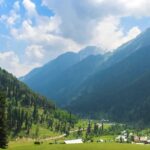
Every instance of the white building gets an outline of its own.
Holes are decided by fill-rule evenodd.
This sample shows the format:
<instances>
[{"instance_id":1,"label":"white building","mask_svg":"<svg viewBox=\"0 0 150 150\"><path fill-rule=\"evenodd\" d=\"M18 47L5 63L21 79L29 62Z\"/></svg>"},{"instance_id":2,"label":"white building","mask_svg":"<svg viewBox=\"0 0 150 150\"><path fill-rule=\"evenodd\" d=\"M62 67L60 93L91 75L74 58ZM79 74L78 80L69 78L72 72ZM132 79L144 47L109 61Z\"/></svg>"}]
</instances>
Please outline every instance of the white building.
<instances>
[{"instance_id":1,"label":"white building","mask_svg":"<svg viewBox=\"0 0 150 150\"><path fill-rule=\"evenodd\" d=\"M66 145L67 144L82 144L83 142L83 140L81 139L75 139L73 140L66 140L64 141Z\"/></svg>"}]
</instances>

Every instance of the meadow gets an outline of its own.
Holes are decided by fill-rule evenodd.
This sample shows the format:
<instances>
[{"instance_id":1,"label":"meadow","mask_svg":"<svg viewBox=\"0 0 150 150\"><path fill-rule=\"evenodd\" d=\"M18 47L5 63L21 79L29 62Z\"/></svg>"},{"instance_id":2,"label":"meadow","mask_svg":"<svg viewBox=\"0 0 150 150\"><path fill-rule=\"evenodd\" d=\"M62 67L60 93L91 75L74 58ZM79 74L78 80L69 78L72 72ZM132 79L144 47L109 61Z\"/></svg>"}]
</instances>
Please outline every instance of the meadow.
<instances>
[{"instance_id":1,"label":"meadow","mask_svg":"<svg viewBox=\"0 0 150 150\"><path fill-rule=\"evenodd\" d=\"M35 140L43 141L43 143L39 145L35 145L34 142L35 139L31 137L33 136L34 137L36 130L36 126L33 125L32 128L30 135L30 138L26 137L21 138L13 139L9 142L9 146L7 150L42 150L40 149L47 150L150 150L150 145L127 144L124 144L114 143L114 140L117 135L118 134L114 134L112 135L107 133L107 131L113 126L110 124L105 123L104 126L104 130L103 132L107 134L105 135L97 136L93 135L92 137L93 143L87 143L89 142L82 144L69 145L63 144L61 143L64 143L64 140L80 138L77 135L77 130L79 126L86 128L88 125L88 120L79 120L79 121L75 126L73 131L75 131L76 132L71 132L68 137L62 136L60 139L59 135L60 136L63 134L61 133L56 133L49 130L41 126L39 126L38 138ZM99 140L102 139L108 141L105 143L96 143L97 140ZM83 130L82 133L82 139L84 139L86 134L86 130ZM93 130L94 126L94 121L91 121L92 126L91 127ZM119 125L117 129L119 132L123 130L122 128L120 129L119 130ZM58 137L56 141L54 138L54 137ZM116 129L112 132L115 133ZM150 130L146 131L148 130L145 131L146 133ZM53 144L56 142L58 144ZM24 135L24 133L21 134Z\"/></svg>"},{"instance_id":2,"label":"meadow","mask_svg":"<svg viewBox=\"0 0 150 150\"><path fill-rule=\"evenodd\" d=\"M42 150L40 149L47 150L148 150L150 149L150 145L144 145L128 144L124 144L108 143L91 143L71 145L59 144L55 144L51 145L48 143L46 143L46 142L40 145L34 145L34 144L30 142L20 143L15 142L11 142L9 146L8 150Z\"/></svg>"}]
</instances>

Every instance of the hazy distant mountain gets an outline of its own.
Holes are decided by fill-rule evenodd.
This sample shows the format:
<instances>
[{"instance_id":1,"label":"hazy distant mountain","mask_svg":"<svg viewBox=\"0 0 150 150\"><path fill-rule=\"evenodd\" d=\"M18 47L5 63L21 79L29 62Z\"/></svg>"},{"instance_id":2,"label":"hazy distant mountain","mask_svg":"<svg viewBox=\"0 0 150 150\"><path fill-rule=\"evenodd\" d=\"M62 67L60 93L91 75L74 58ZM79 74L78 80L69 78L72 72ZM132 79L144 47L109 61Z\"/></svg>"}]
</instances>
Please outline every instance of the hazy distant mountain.
<instances>
[{"instance_id":1,"label":"hazy distant mountain","mask_svg":"<svg viewBox=\"0 0 150 150\"><path fill-rule=\"evenodd\" d=\"M58 78L52 82L51 81L51 86L48 82L46 85L46 87L48 87L43 94L47 96L51 95L54 100L61 106L63 106L69 103L71 99L70 98L76 91L85 80L94 73L97 68L101 65L104 60L105 57L103 55L99 55L95 56L91 55L80 62L67 69L67 70L60 74Z\"/></svg>"},{"instance_id":2,"label":"hazy distant mountain","mask_svg":"<svg viewBox=\"0 0 150 150\"><path fill-rule=\"evenodd\" d=\"M51 84L51 82L57 78L62 72L70 67L80 61L80 58L78 54L72 52L68 52L58 57L54 60L46 64L45 66L35 69L32 71L27 75L26 76L21 78L21 80L31 87L34 90L40 92L38 93L43 93L42 91L48 88L45 86L47 83Z\"/></svg>"},{"instance_id":3,"label":"hazy distant mountain","mask_svg":"<svg viewBox=\"0 0 150 150\"><path fill-rule=\"evenodd\" d=\"M40 73L39 71L36 76L37 70L36 70L31 73L35 75L30 79L24 77L28 80L24 80L30 87L36 90L49 97L50 95L60 106L67 106L72 111L77 113L96 116L105 115L112 119L123 121L133 121L150 123L150 116L145 114L150 113L150 45L150 28L133 40L123 45L117 49L114 53L106 54L102 53L98 55L95 53L89 49L94 49L94 52L97 51L97 47L89 47L78 53L79 54L72 54L77 57L76 61L64 68L63 66L66 66L67 60L65 62L60 61L63 68L61 72L56 68L55 64L58 58L40 69L44 70ZM57 70L56 72L51 70L52 66ZM45 75L49 67L50 71ZM35 83L30 81L34 80ZM49 65L53 62L53 65ZM41 76L43 74L46 76ZM69 61L72 62L72 59ZM38 85L36 84L38 81ZM58 57L61 58L62 56Z\"/></svg>"},{"instance_id":4,"label":"hazy distant mountain","mask_svg":"<svg viewBox=\"0 0 150 150\"><path fill-rule=\"evenodd\" d=\"M81 59L85 59L87 57L91 55L95 55L102 54L105 52L100 48L95 46L89 46L85 48L81 50L80 50L78 54L79 54Z\"/></svg>"},{"instance_id":5,"label":"hazy distant mountain","mask_svg":"<svg viewBox=\"0 0 150 150\"><path fill-rule=\"evenodd\" d=\"M35 69L32 71L27 75L21 78L21 80L31 87L34 90L48 97L54 98L59 104L63 104L63 106L65 102L61 99L66 99L65 95L69 95L73 89L77 88L81 82L87 78L93 71L96 66L98 66L99 62L98 64L99 59L102 60L101 55L98 56L98 54L103 53L101 49L93 46L90 46L83 49L78 53L68 52L56 58L55 60L51 61L42 67L40 68ZM80 79L80 82L75 82Z\"/></svg>"}]
</instances>

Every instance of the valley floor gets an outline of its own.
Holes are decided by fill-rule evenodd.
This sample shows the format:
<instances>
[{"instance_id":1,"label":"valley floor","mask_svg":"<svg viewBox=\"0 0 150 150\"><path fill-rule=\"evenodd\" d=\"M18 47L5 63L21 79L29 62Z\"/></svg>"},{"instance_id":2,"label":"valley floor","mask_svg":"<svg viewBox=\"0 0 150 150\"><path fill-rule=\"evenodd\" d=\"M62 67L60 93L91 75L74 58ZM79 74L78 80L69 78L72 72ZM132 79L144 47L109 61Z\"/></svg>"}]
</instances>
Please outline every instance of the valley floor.
<instances>
[{"instance_id":1,"label":"valley floor","mask_svg":"<svg viewBox=\"0 0 150 150\"><path fill-rule=\"evenodd\" d=\"M11 142L9 145L9 146L8 150L42 150L40 149L47 150L148 150L150 149L150 145L144 145L128 144L123 144L109 143L105 143L101 144L96 143L82 144L71 145L59 144L55 144L51 145L47 142L42 143L44 144L38 145L34 145L33 142L17 143L19 142Z\"/></svg>"}]
</instances>

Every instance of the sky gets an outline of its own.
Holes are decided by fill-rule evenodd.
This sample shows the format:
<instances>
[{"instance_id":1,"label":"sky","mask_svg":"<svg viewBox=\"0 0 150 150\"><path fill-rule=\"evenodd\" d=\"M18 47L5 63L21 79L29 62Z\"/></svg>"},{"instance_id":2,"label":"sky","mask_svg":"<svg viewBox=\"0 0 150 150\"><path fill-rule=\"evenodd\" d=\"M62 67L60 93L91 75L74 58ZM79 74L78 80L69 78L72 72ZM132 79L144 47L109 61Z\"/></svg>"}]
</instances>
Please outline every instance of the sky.
<instances>
[{"instance_id":1,"label":"sky","mask_svg":"<svg viewBox=\"0 0 150 150\"><path fill-rule=\"evenodd\" d=\"M69 51L77 52L81 49L87 46L96 46L102 48L105 52L113 51L122 44L134 38L149 27L150 27L150 1L146 0L76 0L0 0L0 66L8 71L18 77L25 75L34 68L39 67L63 53Z\"/></svg>"}]
</instances>

